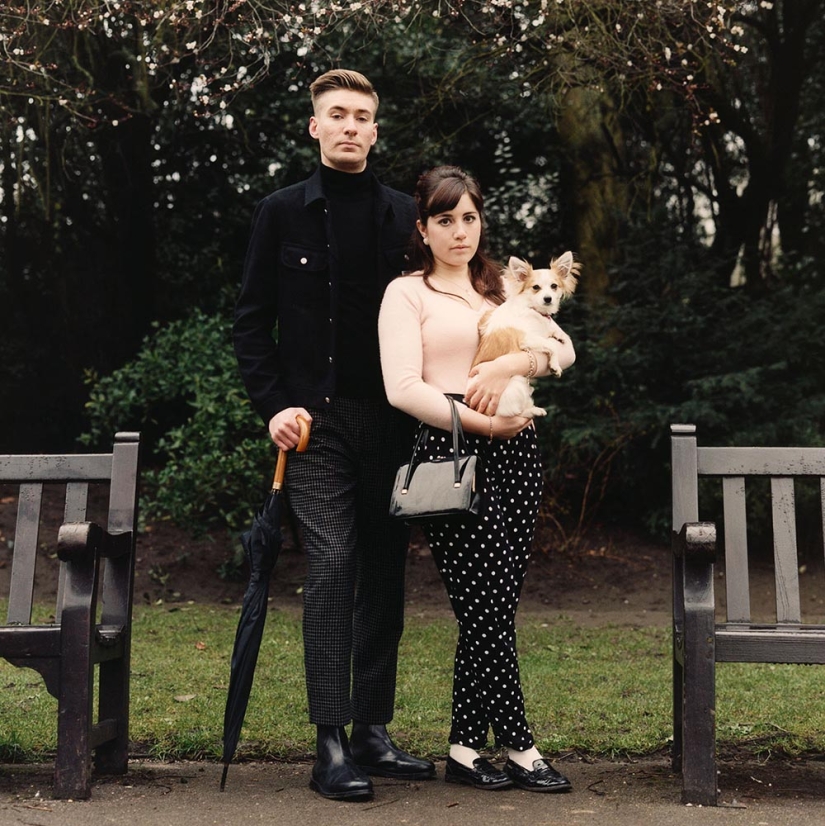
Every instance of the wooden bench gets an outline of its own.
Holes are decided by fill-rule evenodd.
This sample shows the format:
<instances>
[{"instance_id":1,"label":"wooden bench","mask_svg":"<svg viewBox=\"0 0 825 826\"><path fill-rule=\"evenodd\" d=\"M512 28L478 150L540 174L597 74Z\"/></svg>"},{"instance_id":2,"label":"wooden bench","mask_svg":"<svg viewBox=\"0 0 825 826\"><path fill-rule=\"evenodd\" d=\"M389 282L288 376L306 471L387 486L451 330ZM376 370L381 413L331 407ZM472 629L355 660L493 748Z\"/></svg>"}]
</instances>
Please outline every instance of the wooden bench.
<instances>
[{"instance_id":1,"label":"wooden bench","mask_svg":"<svg viewBox=\"0 0 825 826\"><path fill-rule=\"evenodd\" d=\"M90 796L91 756L95 751L95 770L107 774L121 774L127 771L131 621L139 465L139 434L117 433L112 453L102 454L0 456L0 482L19 486L6 625L0 625L0 655L16 666L35 669L43 676L48 692L58 700L57 739L53 794L59 798L86 798ZM32 624L36 562L44 562L40 545L44 484L54 484L65 490L64 518L57 534L56 550L60 568L56 610L52 624ZM98 523L87 521L90 487L94 482L108 486L108 514ZM96 670L98 705L96 721L93 708Z\"/></svg>"},{"instance_id":2,"label":"wooden bench","mask_svg":"<svg viewBox=\"0 0 825 826\"><path fill-rule=\"evenodd\" d=\"M717 805L715 662L796 663L825 663L825 626L803 623L800 596L795 496L797 477L818 478L821 517L825 518L825 448L739 447L698 447L694 425L672 425L673 669L673 768L682 773L684 803ZM757 478L770 478L770 490L764 494L770 497L776 602L775 621L752 621L749 582L746 488L753 489ZM721 485L725 570L726 622L717 622L714 588L717 536L716 524L699 521L700 478L717 476Z\"/></svg>"}]
</instances>

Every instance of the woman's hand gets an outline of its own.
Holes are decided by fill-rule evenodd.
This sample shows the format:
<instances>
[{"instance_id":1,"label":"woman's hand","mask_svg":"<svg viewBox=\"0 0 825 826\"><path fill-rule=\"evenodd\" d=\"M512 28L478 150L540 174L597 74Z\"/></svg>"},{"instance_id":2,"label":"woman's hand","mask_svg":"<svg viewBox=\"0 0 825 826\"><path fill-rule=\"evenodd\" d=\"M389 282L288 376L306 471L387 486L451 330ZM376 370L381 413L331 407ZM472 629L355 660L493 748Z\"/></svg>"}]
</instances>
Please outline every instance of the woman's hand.
<instances>
[{"instance_id":1,"label":"woman's hand","mask_svg":"<svg viewBox=\"0 0 825 826\"><path fill-rule=\"evenodd\" d=\"M492 434L494 438L505 440L510 439L532 424L533 419L519 416L508 416L506 417L495 415L492 418Z\"/></svg>"},{"instance_id":2,"label":"woman's hand","mask_svg":"<svg viewBox=\"0 0 825 826\"><path fill-rule=\"evenodd\" d=\"M465 402L472 408L485 415L495 416L500 398L512 376L517 374L522 354L508 354L487 362L483 362L473 367L470 373L465 395Z\"/></svg>"}]
</instances>

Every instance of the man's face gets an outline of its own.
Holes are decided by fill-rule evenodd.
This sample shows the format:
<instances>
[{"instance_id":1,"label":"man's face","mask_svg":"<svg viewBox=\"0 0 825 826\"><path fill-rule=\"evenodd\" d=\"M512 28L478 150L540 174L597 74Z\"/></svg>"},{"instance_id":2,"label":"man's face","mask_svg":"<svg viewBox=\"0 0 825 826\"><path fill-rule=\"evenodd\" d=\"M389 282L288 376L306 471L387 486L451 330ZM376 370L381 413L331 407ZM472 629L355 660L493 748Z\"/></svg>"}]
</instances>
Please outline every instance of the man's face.
<instances>
[{"instance_id":1,"label":"man's face","mask_svg":"<svg viewBox=\"0 0 825 826\"><path fill-rule=\"evenodd\" d=\"M326 92L316 99L314 115L310 118L309 127L310 135L319 141L322 163L337 170L352 173L363 171L366 167L368 152L377 140L377 125L375 121L375 102L370 95L352 90L338 89Z\"/></svg>"}]
</instances>

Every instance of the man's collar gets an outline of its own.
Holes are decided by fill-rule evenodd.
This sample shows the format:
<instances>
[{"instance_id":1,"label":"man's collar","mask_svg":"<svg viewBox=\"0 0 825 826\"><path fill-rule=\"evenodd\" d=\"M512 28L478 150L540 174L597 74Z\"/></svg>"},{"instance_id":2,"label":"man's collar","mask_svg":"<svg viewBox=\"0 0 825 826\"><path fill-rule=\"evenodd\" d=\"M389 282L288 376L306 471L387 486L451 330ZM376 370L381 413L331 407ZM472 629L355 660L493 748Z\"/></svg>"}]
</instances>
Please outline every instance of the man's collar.
<instances>
[{"instance_id":1,"label":"man's collar","mask_svg":"<svg viewBox=\"0 0 825 826\"><path fill-rule=\"evenodd\" d=\"M321 176L321 170L319 165L307 181L305 191L305 207L316 201L324 199Z\"/></svg>"},{"instance_id":2,"label":"man's collar","mask_svg":"<svg viewBox=\"0 0 825 826\"><path fill-rule=\"evenodd\" d=\"M305 189L305 200L304 205L307 206L318 201L325 201L325 196L323 190L321 171L320 164L307 181ZM391 210L392 206L385 194L385 190L378 179L373 172L372 179L372 183L379 210L383 207ZM372 168L368 165L368 169Z\"/></svg>"}]
</instances>

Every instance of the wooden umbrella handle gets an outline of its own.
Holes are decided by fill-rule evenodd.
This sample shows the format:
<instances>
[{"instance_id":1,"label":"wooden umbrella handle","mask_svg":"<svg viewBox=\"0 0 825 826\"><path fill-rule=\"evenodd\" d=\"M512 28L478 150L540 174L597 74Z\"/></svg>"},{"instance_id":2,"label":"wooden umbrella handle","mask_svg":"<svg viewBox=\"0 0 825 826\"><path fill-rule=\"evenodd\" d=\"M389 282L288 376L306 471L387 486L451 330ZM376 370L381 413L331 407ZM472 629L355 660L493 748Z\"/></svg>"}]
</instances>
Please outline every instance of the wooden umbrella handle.
<instances>
[{"instance_id":1,"label":"wooden umbrella handle","mask_svg":"<svg viewBox=\"0 0 825 826\"><path fill-rule=\"evenodd\" d=\"M295 450L300 453L305 452L308 446L310 434L310 424L308 420L302 416L295 417L299 427L299 440Z\"/></svg>"},{"instance_id":2,"label":"wooden umbrella handle","mask_svg":"<svg viewBox=\"0 0 825 826\"><path fill-rule=\"evenodd\" d=\"M279 449L271 491L279 491L283 488L283 484L286 468L286 460L288 451ZM307 450L310 434L310 424L308 420L301 416L295 417L299 427L299 441L295 448L297 452L303 452Z\"/></svg>"}]
</instances>

